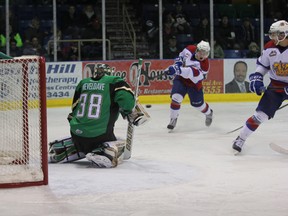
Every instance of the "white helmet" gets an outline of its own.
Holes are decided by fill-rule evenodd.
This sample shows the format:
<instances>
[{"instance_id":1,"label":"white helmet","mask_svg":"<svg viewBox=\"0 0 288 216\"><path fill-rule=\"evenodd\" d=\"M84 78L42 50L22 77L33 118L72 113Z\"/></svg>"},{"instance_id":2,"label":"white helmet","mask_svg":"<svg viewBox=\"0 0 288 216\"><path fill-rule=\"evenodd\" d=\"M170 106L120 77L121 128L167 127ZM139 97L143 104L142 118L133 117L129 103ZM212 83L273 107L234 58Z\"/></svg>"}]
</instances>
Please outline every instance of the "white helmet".
<instances>
[{"instance_id":1,"label":"white helmet","mask_svg":"<svg viewBox=\"0 0 288 216\"><path fill-rule=\"evenodd\" d=\"M198 56L199 54L201 60L202 60L208 57L210 52L210 46L208 42L202 40L202 41L197 44L197 48L196 53L198 53Z\"/></svg>"},{"instance_id":2,"label":"white helmet","mask_svg":"<svg viewBox=\"0 0 288 216\"><path fill-rule=\"evenodd\" d=\"M270 39L275 41L276 45L278 45L278 43L284 40L288 35L288 22L284 20L279 20L281 21L274 22L270 27L269 33L269 37Z\"/></svg>"}]
</instances>

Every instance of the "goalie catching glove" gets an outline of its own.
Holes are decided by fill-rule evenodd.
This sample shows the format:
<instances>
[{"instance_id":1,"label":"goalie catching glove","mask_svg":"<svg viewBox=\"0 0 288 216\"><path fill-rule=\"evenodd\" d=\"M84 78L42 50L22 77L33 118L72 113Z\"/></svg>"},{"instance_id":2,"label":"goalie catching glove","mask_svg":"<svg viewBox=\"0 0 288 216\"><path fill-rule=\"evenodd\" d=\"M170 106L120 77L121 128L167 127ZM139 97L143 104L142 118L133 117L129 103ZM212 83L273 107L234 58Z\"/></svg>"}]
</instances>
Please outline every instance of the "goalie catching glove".
<instances>
[{"instance_id":1,"label":"goalie catching glove","mask_svg":"<svg viewBox=\"0 0 288 216\"><path fill-rule=\"evenodd\" d=\"M136 126L142 125L144 123L150 119L150 115L149 115L141 104L137 101L136 104L135 108L133 109L132 113L124 115L122 114L125 120L127 118L129 123L131 123Z\"/></svg>"},{"instance_id":2,"label":"goalie catching glove","mask_svg":"<svg viewBox=\"0 0 288 216\"><path fill-rule=\"evenodd\" d=\"M147 121L147 119L143 113L139 112L135 109L134 108L133 112L127 115L127 118L129 122L136 126L138 126L142 124Z\"/></svg>"}]
</instances>

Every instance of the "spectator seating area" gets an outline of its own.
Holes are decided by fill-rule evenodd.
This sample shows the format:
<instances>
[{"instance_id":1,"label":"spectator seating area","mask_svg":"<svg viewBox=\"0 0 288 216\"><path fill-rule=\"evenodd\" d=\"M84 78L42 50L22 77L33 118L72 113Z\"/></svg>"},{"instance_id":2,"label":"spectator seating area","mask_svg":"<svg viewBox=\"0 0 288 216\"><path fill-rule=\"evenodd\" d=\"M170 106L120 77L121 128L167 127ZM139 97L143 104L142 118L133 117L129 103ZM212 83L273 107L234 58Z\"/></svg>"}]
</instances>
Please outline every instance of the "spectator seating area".
<instances>
[{"instance_id":1,"label":"spectator seating area","mask_svg":"<svg viewBox=\"0 0 288 216\"><path fill-rule=\"evenodd\" d=\"M246 17L255 18L260 18L260 8L258 4L221 4L214 4L213 8L214 14L214 19L220 18L225 15L232 19L237 19L235 18L241 19ZM184 4L182 5L184 13L189 16L190 20L193 19L199 19L202 17L209 17L210 11L210 4L203 4ZM158 15L157 13L159 9L157 4L143 4L142 10L142 14L143 20L153 19L157 19ZM164 5L166 11L175 11L175 4Z\"/></svg>"},{"instance_id":2,"label":"spectator seating area","mask_svg":"<svg viewBox=\"0 0 288 216\"><path fill-rule=\"evenodd\" d=\"M214 27L217 27L220 23L222 15L226 15L229 17L229 21L232 26L236 28L240 26L244 18L249 17L253 25L254 25L257 38L259 38L260 26L260 12L259 4L214 4ZM12 8L19 21L18 22L18 30L21 35L29 25L33 17L37 16L40 20L40 26L43 31L50 31L53 24L53 9L52 5L35 5L19 4ZM183 11L188 17L188 21L192 28L191 34L180 34L176 36L179 49L183 49L187 45L193 43L194 36L193 35L193 30L197 32L197 27L202 17L209 17L210 9L209 4L183 4ZM153 20L156 24L158 21L158 13L159 9L157 4L146 4L142 3L142 19L143 25L148 20ZM245 56L245 51L233 50L224 50L225 56L227 58L236 58ZM267 32L270 26L275 20L270 18L264 19L264 31ZM67 5L57 6L57 14L60 14L66 10ZM164 5L166 11L171 11L175 10L175 4ZM4 13L5 8L3 5L0 9L0 14ZM61 25L61 19L57 19L58 25ZM81 10L81 5L77 5L77 9ZM264 40L269 40L266 36Z\"/></svg>"},{"instance_id":3,"label":"spectator seating area","mask_svg":"<svg viewBox=\"0 0 288 216\"><path fill-rule=\"evenodd\" d=\"M10 8L12 12L15 19L17 20L16 25L14 25L13 31L20 33L24 44L25 40L25 34L27 29L31 24L31 22L36 16L40 22L39 28L42 33L43 31L43 37L40 44L42 48L47 48L48 41L50 40L53 34L53 8L52 4L47 4L43 5L35 3L33 4L25 4L25 1L21 2L20 0L19 4L13 4ZM67 10L70 5L65 4L61 4L56 6L57 16L57 26L61 31L61 17L63 13L67 11ZM81 14L86 4L76 4L76 11ZM0 6L0 11L5 20L5 6ZM66 35L62 32L61 39L72 39L70 35ZM65 53L68 44L62 43L61 46L63 48L62 52ZM23 45L22 50L25 49ZM48 54L47 57L48 59ZM59 59L59 54L58 57Z\"/></svg>"},{"instance_id":4,"label":"spectator seating area","mask_svg":"<svg viewBox=\"0 0 288 216\"><path fill-rule=\"evenodd\" d=\"M14 12L17 16L19 21L19 29L20 33L24 31L27 28L31 21L33 17L38 17L40 20L40 25L43 30L50 30L53 24L53 9L52 5L18 5L13 8ZM58 18L59 18L59 14L60 14L64 11L65 11L68 6L66 5L59 5L58 7L57 5L57 10ZM77 5L77 10L81 10L82 5ZM61 21L61 19L58 19L57 18L58 25ZM5 10L0 8L0 11Z\"/></svg>"},{"instance_id":5,"label":"spectator seating area","mask_svg":"<svg viewBox=\"0 0 288 216\"><path fill-rule=\"evenodd\" d=\"M244 57L245 59L247 52L248 54L248 50L236 50L232 49L234 50L223 50L224 52L225 57L228 58L242 58Z\"/></svg>"},{"instance_id":6,"label":"spectator seating area","mask_svg":"<svg viewBox=\"0 0 288 216\"><path fill-rule=\"evenodd\" d=\"M229 22L236 31L237 35L237 29L239 29L243 22L244 18L249 18L251 22L255 29L255 35L258 40L260 37L260 8L259 4L247 4L240 3L236 4L214 4L213 9L214 15L214 29L220 24L222 15L228 16ZM210 8L210 4L204 4L200 3L198 4L182 4L182 10L185 15L188 16L188 21L192 28L191 34L187 35L176 35L179 49L182 49L185 45L193 43L194 34L202 18L207 16L209 20ZM158 22L158 4L144 4L142 8L142 19L144 24L148 20L152 20ZM224 50L225 58L238 58L245 57L247 52L245 50L241 51L232 49L233 50ZM264 31L267 32L271 24L276 21L274 19L266 18L264 21ZM164 13L168 11L173 12L175 11L176 4L169 4L164 6ZM268 37L265 37L265 42L268 41Z\"/></svg>"},{"instance_id":7,"label":"spectator seating area","mask_svg":"<svg viewBox=\"0 0 288 216\"><path fill-rule=\"evenodd\" d=\"M193 37L192 34L180 34L176 35L176 36L178 47L180 50L184 49L187 45L191 44L191 41L193 41Z\"/></svg>"}]
</instances>

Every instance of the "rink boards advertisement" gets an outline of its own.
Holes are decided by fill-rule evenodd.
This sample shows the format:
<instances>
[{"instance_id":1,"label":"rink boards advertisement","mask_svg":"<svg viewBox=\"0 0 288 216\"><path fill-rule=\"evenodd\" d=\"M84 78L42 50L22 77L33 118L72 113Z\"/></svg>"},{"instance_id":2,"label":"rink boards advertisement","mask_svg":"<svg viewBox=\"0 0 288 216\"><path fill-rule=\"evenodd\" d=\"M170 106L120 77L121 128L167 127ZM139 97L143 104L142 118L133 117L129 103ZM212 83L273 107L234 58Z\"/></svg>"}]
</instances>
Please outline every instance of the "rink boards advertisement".
<instances>
[{"instance_id":1,"label":"rink boards advertisement","mask_svg":"<svg viewBox=\"0 0 288 216\"><path fill-rule=\"evenodd\" d=\"M82 63L80 62L60 62L56 63L46 63L46 89L47 99L70 98L72 98L76 87L82 78Z\"/></svg>"},{"instance_id":2,"label":"rink boards advertisement","mask_svg":"<svg viewBox=\"0 0 288 216\"><path fill-rule=\"evenodd\" d=\"M106 63L114 70L110 75L119 76L121 77L130 84L132 88L135 86L136 77L138 65L138 60L123 60L119 61L108 61L74 62L68 62L46 63L46 79L47 99L73 98L74 90L81 79L91 76L92 71L94 70L95 64L102 63ZM174 60L145 60L144 58L139 85L139 95L169 95L171 91L173 81L173 77L168 76L163 72L168 66L173 64ZM240 60L246 62L248 66L248 70L246 80L248 81L249 74L255 72L256 64L256 59L218 59L210 60L210 68L208 76L203 82L204 94L220 94L225 92L225 84L231 81L234 76L233 68L235 63Z\"/></svg>"}]
</instances>

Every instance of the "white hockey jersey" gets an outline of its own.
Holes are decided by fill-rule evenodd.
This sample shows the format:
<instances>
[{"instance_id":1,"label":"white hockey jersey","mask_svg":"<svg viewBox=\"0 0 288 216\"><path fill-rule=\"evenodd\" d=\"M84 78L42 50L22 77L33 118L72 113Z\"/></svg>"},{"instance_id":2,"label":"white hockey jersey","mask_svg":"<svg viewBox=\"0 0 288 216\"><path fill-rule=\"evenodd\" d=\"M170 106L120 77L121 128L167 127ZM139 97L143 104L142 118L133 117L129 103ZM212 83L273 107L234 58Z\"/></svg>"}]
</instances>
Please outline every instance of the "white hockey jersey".
<instances>
[{"instance_id":1,"label":"white hockey jersey","mask_svg":"<svg viewBox=\"0 0 288 216\"><path fill-rule=\"evenodd\" d=\"M275 84L277 86L288 86L288 47L283 47L277 46L272 42L274 41L269 41L265 46L264 50L263 50L262 54L257 60L256 72L260 72L263 76L268 73L271 80L272 84Z\"/></svg>"},{"instance_id":2,"label":"white hockey jersey","mask_svg":"<svg viewBox=\"0 0 288 216\"><path fill-rule=\"evenodd\" d=\"M181 72L180 76L182 77L182 81L188 86L193 86L197 88L195 89L199 89L202 88L202 80L205 79L208 73L210 65L208 59L202 60L204 61L199 61L195 58L195 54L197 47L194 45L190 45L183 49L183 50L179 55L180 58L183 59L184 64L181 68Z\"/></svg>"}]
</instances>

